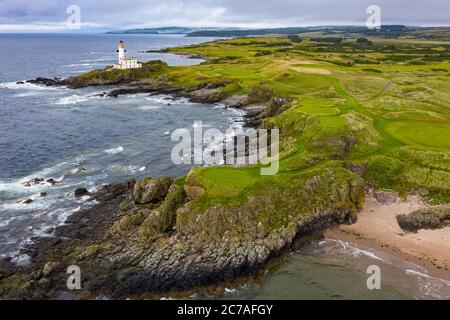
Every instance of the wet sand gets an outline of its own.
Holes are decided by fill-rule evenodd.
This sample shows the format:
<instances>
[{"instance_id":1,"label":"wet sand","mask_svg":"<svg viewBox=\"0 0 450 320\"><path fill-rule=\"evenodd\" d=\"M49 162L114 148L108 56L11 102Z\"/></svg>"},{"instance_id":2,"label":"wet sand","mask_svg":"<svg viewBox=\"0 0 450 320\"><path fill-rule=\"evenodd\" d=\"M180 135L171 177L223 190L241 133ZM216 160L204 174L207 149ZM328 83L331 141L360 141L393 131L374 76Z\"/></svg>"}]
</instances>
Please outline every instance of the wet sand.
<instances>
[{"instance_id":1,"label":"wet sand","mask_svg":"<svg viewBox=\"0 0 450 320\"><path fill-rule=\"evenodd\" d=\"M381 204L374 197L370 196L366 199L365 206L358 216L358 222L352 225L343 225L327 231L325 236L332 239L342 240L355 243L359 243L378 250L386 251L406 261L410 261L422 266L429 271L432 275L443 279L450 280L450 227L437 230L419 230L417 234L411 233L405 233L399 226L395 217L400 214L408 214L419 209L429 206L417 195L408 197L406 200L398 199L393 204Z\"/></svg>"}]
</instances>

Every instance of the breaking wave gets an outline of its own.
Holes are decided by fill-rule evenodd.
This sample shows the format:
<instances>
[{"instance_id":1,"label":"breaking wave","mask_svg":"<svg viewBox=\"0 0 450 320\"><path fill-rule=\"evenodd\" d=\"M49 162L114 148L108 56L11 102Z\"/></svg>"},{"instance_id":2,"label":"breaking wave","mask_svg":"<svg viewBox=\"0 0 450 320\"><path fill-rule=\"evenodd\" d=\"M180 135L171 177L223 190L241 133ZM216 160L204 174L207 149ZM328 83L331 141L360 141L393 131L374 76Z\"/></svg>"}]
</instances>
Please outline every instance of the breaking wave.
<instances>
[{"instance_id":1,"label":"breaking wave","mask_svg":"<svg viewBox=\"0 0 450 320\"><path fill-rule=\"evenodd\" d=\"M111 155L120 153L124 151L124 147L120 146L119 146L115 148L112 148L104 150L107 154L111 154Z\"/></svg>"}]
</instances>

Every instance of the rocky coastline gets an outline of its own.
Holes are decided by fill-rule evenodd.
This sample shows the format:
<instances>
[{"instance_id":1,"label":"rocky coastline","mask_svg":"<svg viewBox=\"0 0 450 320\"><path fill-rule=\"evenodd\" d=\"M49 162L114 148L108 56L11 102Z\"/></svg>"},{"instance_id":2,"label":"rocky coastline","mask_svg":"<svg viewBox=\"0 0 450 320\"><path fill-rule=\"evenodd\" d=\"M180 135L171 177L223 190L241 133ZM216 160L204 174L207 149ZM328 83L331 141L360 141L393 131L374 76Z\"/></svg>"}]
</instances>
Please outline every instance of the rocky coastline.
<instances>
[{"instance_id":1,"label":"rocky coastline","mask_svg":"<svg viewBox=\"0 0 450 320\"><path fill-rule=\"evenodd\" d=\"M254 276L264 272L270 262L288 252L296 240L333 225L354 222L363 202L365 191L364 182L358 174L349 175L347 170L336 167L312 171L310 175L295 177L295 183L250 195L243 201L236 203L218 203L205 206L205 188L193 169L187 177L173 179L168 177L148 178L142 181L130 181L104 186L90 198L99 202L90 208L72 214L63 226L50 230L51 237L34 239L34 243L23 249L22 253L31 256L30 265L16 266L10 258L0 261L0 297L11 299L92 299L103 297L116 299L133 298L157 298L168 293L188 292L233 281L238 278ZM186 97L195 103L223 103L226 107L238 108L246 112L246 126L259 127L264 119L280 113L292 99L273 97L269 89L262 85L243 95L228 95L221 89L228 84L223 81L206 82L192 87L180 87L165 78L143 79L137 76L104 78L103 74L97 77L74 77L66 79L38 78L27 82L47 86L64 86L75 89L91 86L116 86L112 90L102 93L107 97L138 93L168 94L174 97ZM72 265L79 266L82 274L82 290L68 290L66 283L68 276L65 270ZM161 62L153 62L146 65L147 71L163 67ZM281 216L274 216L273 212L281 212Z\"/></svg>"},{"instance_id":2,"label":"rocky coastline","mask_svg":"<svg viewBox=\"0 0 450 320\"><path fill-rule=\"evenodd\" d=\"M170 221L171 210L163 211L160 207L168 207L168 199L179 197L176 207L181 206L177 214L182 214L180 209L188 203L188 195L175 190L177 182L165 177L140 182L130 181L104 186L91 197L99 203L88 209L74 213L67 219L66 224L49 231L54 236L34 239L34 243L23 249L21 253L31 256L30 265L18 266L9 259L0 261L1 297L9 299L95 299L101 297L116 299L134 298L139 299L183 294L231 283L236 280L261 275L271 262L287 253L296 240L323 231L332 225L353 222L355 207L318 212L306 220L298 221L296 226L262 237L257 230L242 235L242 239L210 238L211 242L205 242L204 235L187 232L177 232L177 221ZM78 265L82 273L82 290L67 290L67 266ZM158 214L149 214L141 226L137 221L149 207L158 208ZM146 200L138 199L141 188L152 191ZM220 214L223 208L214 208L209 214ZM159 201L155 199L165 199L159 203L136 204L139 202ZM134 214L130 216L130 207Z\"/></svg>"}]
</instances>

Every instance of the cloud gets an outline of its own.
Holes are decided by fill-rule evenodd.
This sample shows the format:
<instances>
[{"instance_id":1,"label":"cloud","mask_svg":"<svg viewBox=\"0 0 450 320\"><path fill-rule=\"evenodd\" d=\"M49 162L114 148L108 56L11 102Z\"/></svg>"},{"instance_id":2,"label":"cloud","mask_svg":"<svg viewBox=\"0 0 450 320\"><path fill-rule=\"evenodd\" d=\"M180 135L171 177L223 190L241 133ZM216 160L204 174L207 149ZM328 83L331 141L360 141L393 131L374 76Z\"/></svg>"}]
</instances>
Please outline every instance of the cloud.
<instances>
[{"instance_id":1,"label":"cloud","mask_svg":"<svg viewBox=\"0 0 450 320\"><path fill-rule=\"evenodd\" d=\"M364 24L367 18L366 9L371 3L381 6L383 24L393 23L419 25L447 25L450 20L449 0L377 0L268 0L264 1L258 0L127 0L41 0L37 1L23 0L0 0L0 30L26 30L30 28L34 30L57 29L63 25L68 16L66 12L67 7L73 4L80 6L83 28L118 28L167 26L171 25L192 26L241 27L268 27L347 24Z\"/></svg>"}]
</instances>

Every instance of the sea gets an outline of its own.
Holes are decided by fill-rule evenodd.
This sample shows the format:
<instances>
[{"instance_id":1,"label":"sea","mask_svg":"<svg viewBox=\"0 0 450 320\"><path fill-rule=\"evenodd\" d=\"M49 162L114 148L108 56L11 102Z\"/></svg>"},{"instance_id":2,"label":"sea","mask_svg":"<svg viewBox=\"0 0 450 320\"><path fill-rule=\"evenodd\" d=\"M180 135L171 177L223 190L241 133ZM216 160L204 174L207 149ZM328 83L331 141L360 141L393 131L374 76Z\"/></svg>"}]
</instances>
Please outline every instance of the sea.
<instances>
[{"instance_id":1,"label":"sea","mask_svg":"<svg viewBox=\"0 0 450 320\"><path fill-rule=\"evenodd\" d=\"M202 121L203 126L217 128L223 132L227 129L240 129L243 124L243 112L226 108L220 104L196 104L184 99L161 95L137 94L109 98L100 96L108 87L73 89L17 83L38 77L69 77L95 69L101 69L116 62L118 41L123 40L127 48L127 55L137 57L139 61L162 60L173 66L198 65L202 60L164 53L146 53L145 51L177 46L185 46L213 40L213 38L191 38L179 35L46 34L0 34L0 183L0 257L12 257L16 264L26 264L30 257L19 253L22 247L32 242L34 237L51 237L51 228L63 224L70 214L92 205L86 198L74 198L74 190L81 186L93 192L103 184L152 176L168 175L174 177L187 174L192 166L172 164L171 152L176 142L171 140L171 133L180 128L193 129L195 121ZM450 299L450 282L432 276L422 267L399 259L386 253L349 242L329 239L312 241L289 255L282 264L268 274L262 283L227 288L224 297L193 295L194 299L228 298L233 299ZM367 272L368 266L378 265L381 270L381 289L370 290L366 284L370 276ZM39 184L27 183L36 179L43 179Z\"/></svg>"}]
</instances>

